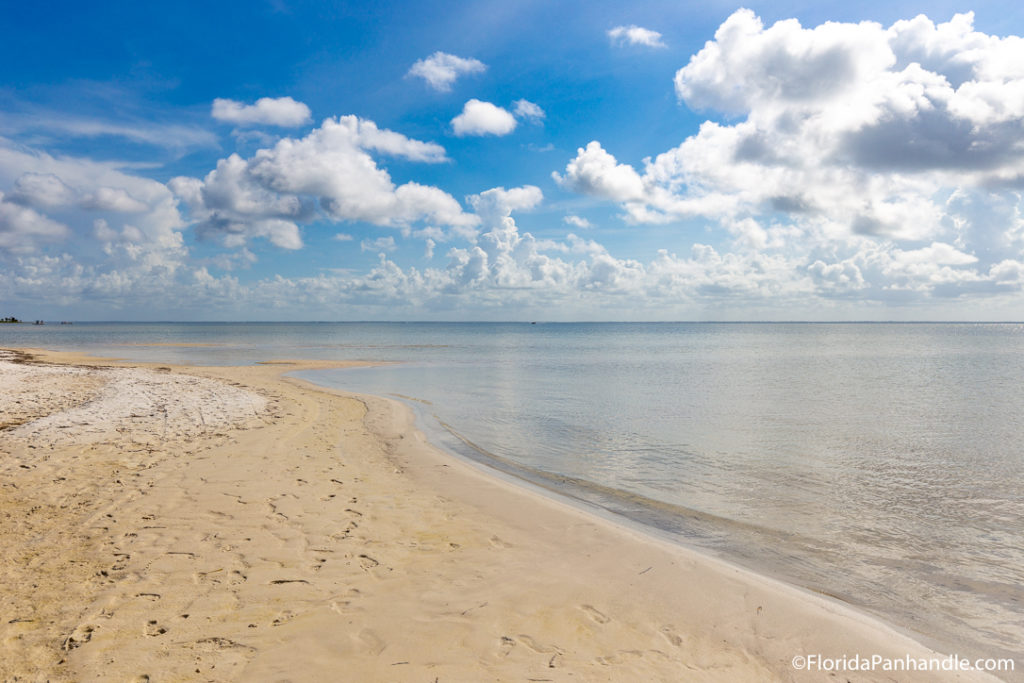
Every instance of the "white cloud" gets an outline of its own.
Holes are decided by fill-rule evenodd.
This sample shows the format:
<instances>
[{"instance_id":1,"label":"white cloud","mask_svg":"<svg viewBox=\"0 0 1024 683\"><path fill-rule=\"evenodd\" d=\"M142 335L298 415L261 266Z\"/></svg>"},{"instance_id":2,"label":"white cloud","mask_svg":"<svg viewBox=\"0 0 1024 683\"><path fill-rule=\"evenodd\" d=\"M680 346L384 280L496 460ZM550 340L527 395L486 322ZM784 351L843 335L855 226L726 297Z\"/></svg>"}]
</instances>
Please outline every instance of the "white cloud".
<instances>
[{"instance_id":1,"label":"white cloud","mask_svg":"<svg viewBox=\"0 0 1024 683\"><path fill-rule=\"evenodd\" d=\"M40 208L52 208L66 206L75 201L75 192L53 173L37 173L29 172L23 174L15 181L9 200Z\"/></svg>"},{"instance_id":2,"label":"white cloud","mask_svg":"<svg viewBox=\"0 0 1024 683\"><path fill-rule=\"evenodd\" d=\"M373 122L348 116L327 120L303 138L282 138L271 148L258 150L249 160L234 154L218 162L217 167L203 179L178 177L168 185L190 208L192 219L197 222L197 233L209 239L221 239L227 246L239 246L250 237L267 237L280 246L295 248L301 244L296 225L321 218L337 221L366 221L377 225L403 228L420 220L471 230L479 219L464 212L457 200L438 188L410 182L396 187L389 175L368 153L368 149L415 161L438 162L446 159L443 147L412 139L392 131L379 129ZM290 227L286 230L283 223L266 223L260 221L285 221Z\"/></svg>"},{"instance_id":3,"label":"white cloud","mask_svg":"<svg viewBox=\"0 0 1024 683\"><path fill-rule=\"evenodd\" d=\"M299 228L293 221L277 218L252 218L248 220L234 220L224 217L219 218L201 223L196 226L196 232L199 237L205 239L219 239L225 247L244 248L251 238L265 238L274 245L283 249L294 250L302 248L303 244Z\"/></svg>"},{"instance_id":4,"label":"white cloud","mask_svg":"<svg viewBox=\"0 0 1024 683\"><path fill-rule=\"evenodd\" d=\"M458 136L479 136L488 135L503 136L512 132L516 127L517 123L515 117L508 111L491 103L475 99L471 99L465 103L462 113L450 121L454 132Z\"/></svg>"},{"instance_id":5,"label":"white cloud","mask_svg":"<svg viewBox=\"0 0 1024 683\"><path fill-rule=\"evenodd\" d=\"M55 240L62 234L66 239L87 236L94 237L95 209L110 212L105 217L111 234L118 235L118 244L134 243L129 253L123 250L117 255L135 262L147 258L154 264L161 261L168 268L176 268L185 255L181 231L185 226L177 210L177 203L165 184L123 172L115 163L98 162L83 158L57 157L21 146L15 147L0 138L0 188L12 186L22 202L30 200L38 207L44 207L60 219L51 221L65 227L59 231L47 223L37 222L42 232Z\"/></svg>"},{"instance_id":6,"label":"white cloud","mask_svg":"<svg viewBox=\"0 0 1024 683\"><path fill-rule=\"evenodd\" d=\"M486 66L478 60L470 58L464 58L439 51L426 58L417 61L410 69L407 75L423 78L431 87L438 91L445 92L451 91L453 83L460 75L467 74L480 73L486 70Z\"/></svg>"},{"instance_id":7,"label":"white cloud","mask_svg":"<svg viewBox=\"0 0 1024 683\"><path fill-rule=\"evenodd\" d=\"M1007 259L991 266L989 274L992 280L999 284L1010 283L1018 285L1024 282L1024 262Z\"/></svg>"},{"instance_id":8,"label":"white cloud","mask_svg":"<svg viewBox=\"0 0 1024 683\"><path fill-rule=\"evenodd\" d=\"M565 177L553 174L556 181L563 186L578 192L618 201L633 201L643 199L645 190L643 180L632 167L624 164L618 164L615 158L603 149L599 142L592 141L584 148L578 149L577 157L567 165Z\"/></svg>"},{"instance_id":9,"label":"white cloud","mask_svg":"<svg viewBox=\"0 0 1024 683\"><path fill-rule=\"evenodd\" d=\"M768 162L807 161L813 145L820 160L830 166L885 173L969 172L992 178L1019 173L1022 147L1011 129L1024 117L1024 72L1012 62L1024 56L1024 40L1014 37L1002 39L973 32L970 15L958 15L951 23L936 25L923 16L894 24L889 30L870 22L855 24L828 23L808 30L792 19L767 27L749 10L739 10L724 23L712 41L675 74L676 95L690 106L747 115L746 127L734 150L743 161Z\"/></svg>"},{"instance_id":10,"label":"white cloud","mask_svg":"<svg viewBox=\"0 0 1024 683\"><path fill-rule=\"evenodd\" d=\"M830 295L841 295L856 292L863 289L867 286L862 273L857 264L848 260L840 263L826 264L820 260L816 261L808 266L808 272L819 290Z\"/></svg>"},{"instance_id":11,"label":"white cloud","mask_svg":"<svg viewBox=\"0 0 1024 683\"><path fill-rule=\"evenodd\" d=\"M635 25L619 26L609 30L607 34L613 45L638 45L657 48L667 47L662 40L662 35L658 32L640 27Z\"/></svg>"},{"instance_id":12,"label":"white cloud","mask_svg":"<svg viewBox=\"0 0 1024 683\"><path fill-rule=\"evenodd\" d=\"M529 120L531 123L540 124L545 117L545 113L540 106L524 99L519 99L514 102L514 114L517 118Z\"/></svg>"},{"instance_id":13,"label":"white cloud","mask_svg":"<svg viewBox=\"0 0 1024 683\"><path fill-rule=\"evenodd\" d=\"M91 193L82 198L81 203L82 208L101 211L111 211L129 213L136 213L145 211L149 208L147 204L134 198L123 188L99 187Z\"/></svg>"},{"instance_id":14,"label":"white cloud","mask_svg":"<svg viewBox=\"0 0 1024 683\"><path fill-rule=\"evenodd\" d=\"M1018 135L1024 114L1024 39L989 36L972 30L972 15L958 15L950 22L937 25L923 16L885 28L872 22L849 24L832 22L806 29L793 19L766 27L750 10L739 10L723 23L714 36L675 76L676 93L685 106L727 113L733 123L707 122L677 147L643 161L642 168L619 162L595 140L580 150L556 179L565 188L620 203L630 223L671 223L697 218L709 221L729 239L736 259L755 253L776 255L795 270L774 272L781 278L818 287L821 296L905 301L905 297L997 293L1016 282L997 264L1019 262L1024 248L1024 207L1017 192L1024 186L1024 144Z\"/></svg>"},{"instance_id":15,"label":"white cloud","mask_svg":"<svg viewBox=\"0 0 1024 683\"><path fill-rule=\"evenodd\" d=\"M575 215L568 215L563 218L563 222L574 227L585 229L592 228L593 224L585 218Z\"/></svg>"},{"instance_id":16,"label":"white cloud","mask_svg":"<svg viewBox=\"0 0 1024 683\"><path fill-rule=\"evenodd\" d=\"M399 133L385 129L379 129L373 121L351 117L341 117L346 124L354 127L354 134L358 145L364 149L369 149L394 156L403 157L409 160L428 163L439 163L448 161L444 148L438 144L411 139Z\"/></svg>"},{"instance_id":17,"label":"white cloud","mask_svg":"<svg viewBox=\"0 0 1024 683\"><path fill-rule=\"evenodd\" d=\"M213 102L210 115L217 120L238 125L269 125L283 127L298 127L311 122L311 112L308 106L289 97L273 98L264 97L249 105L230 99L217 98Z\"/></svg>"},{"instance_id":18,"label":"white cloud","mask_svg":"<svg viewBox=\"0 0 1024 683\"><path fill-rule=\"evenodd\" d=\"M414 231L413 230L412 235L418 238L428 238L438 242L448 241L452 235L446 233L439 226L429 225ZM474 239L477 233L475 231L466 236L470 239Z\"/></svg>"},{"instance_id":19,"label":"white cloud","mask_svg":"<svg viewBox=\"0 0 1024 683\"><path fill-rule=\"evenodd\" d=\"M530 185L507 189L503 187L493 188L468 198L469 202L476 212L485 222L510 216L513 211L528 210L533 208L540 204L543 199L543 194L539 187Z\"/></svg>"},{"instance_id":20,"label":"white cloud","mask_svg":"<svg viewBox=\"0 0 1024 683\"><path fill-rule=\"evenodd\" d=\"M0 192L0 250L18 253L33 252L39 241L50 241L59 240L70 234L67 226L52 220L31 208L7 201L4 195Z\"/></svg>"},{"instance_id":21,"label":"white cloud","mask_svg":"<svg viewBox=\"0 0 1024 683\"><path fill-rule=\"evenodd\" d=\"M277 219L268 219L254 223L255 230L250 234L265 237L274 245L284 249L294 250L302 248L303 244L298 227L293 222Z\"/></svg>"},{"instance_id":22,"label":"white cloud","mask_svg":"<svg viewBox=\"0 0 1024 683\"><path fill-rule=\"evenodd\" d=\"M251 160L247 161L235 153L226 158L219 160L215 169L208 174L204 180L184 177L173 178L168 186L195 211L217 212L224 215L252 216L301 217L311 215L312 209L294 195L277 193L254 180L251 175Z\"/></svg>"},{"instance_id":23,"label":"white cloud","mask_svg":"<svg viewBox=\"0 0 1024 683\"><path fill-rule=\"evenodd\" d=\"M158 301L162 310L188 311L201 316L250 315L254 309L270 316L302 317L313 313L370 317L439 317L492 315L510 318L520 314L572 317L583 311L606 318L632 319L685 317L710 312L721 319L755 309L792 310L791 306L855 298L860 301L923 300L937 292L1018 293L1024 283L1024 262L1006 259L980 274L954 246L939 244L921 248L947 263L932 263L924 253L898 252L877 244L868 244L854 257L840 261L747 251L722 252L705 244L695 244L688 255L678 256L662 249L650 262L613 257L601 244L569 235L565 241L539 240L519 230L512 216L491 213L475 244L450 248L444 267L401 267L386 255L395 244L392 236L361 242L361 249L379 252L379 262L366 273L343 271L289 279L278 275L243 284L233 275L214 276L203 266L174 270L142 262L126 268L101 268L77 264L71 257L19 256L16 269L0 269L0 292L7 301L45 300L71 306L77 301L98 302L108 309L144 310ZM250 252L238 251L243 265L256 259ZM437 244L429 237L425 248L430 255ZM977 316L977 304L961 310ZM486 196L508 196L509 189Z\"/></svg>"},{"instance_id":24,"label":"white cloud","mask_svg":"<svg viewBox=\"0 0 1024 683\"><path fill-rule=\"evenodd\" d=\"M930 246L913 250L894 250L892 254L894 261L905 264L920 264L925 263L943 265L966 265L975 263L979 260L974 256L965 253L948 244L934 242Z\"/></svg>"},{"instance_id":25,"label":"white cloud","mask_svg":"<svg viewBox=\"0 0 1024 683\"><path fill-rule=\"evenodd\" d=\"M351 234L343 233L336 233L332 239L339 241L345 242L354 240L354 238Z\"/></svg>"}]
</instances>

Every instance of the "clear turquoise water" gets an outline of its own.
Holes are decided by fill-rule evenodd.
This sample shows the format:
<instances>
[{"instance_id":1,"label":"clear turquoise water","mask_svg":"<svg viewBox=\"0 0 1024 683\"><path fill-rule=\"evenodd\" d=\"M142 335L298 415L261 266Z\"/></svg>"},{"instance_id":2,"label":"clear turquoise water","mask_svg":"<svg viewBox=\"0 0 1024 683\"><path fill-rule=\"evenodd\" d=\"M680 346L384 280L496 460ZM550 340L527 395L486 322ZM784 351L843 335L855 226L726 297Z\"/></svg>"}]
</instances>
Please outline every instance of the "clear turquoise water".
<instances>
[{"instance_id":1,"label":"clear turquoise water","mask_svg":"<svg viewBox=\"0 0 1024 683\"><path fill-rule=\"evenodd\" d=\"M79 349L140 360L210 364L244 364L276 357L402 361L390 366L302 374L317 383L355 391L412 398L427 434L443 446L561 493L620 514L740 564L840 598L962 655L1015 656L1024 634L1024 326L951 324L558 324L313 323L307 324L83 324L41 327L0 325L0 345ZM138 346L152 342L216 344L208 347Z\"/></svg>"}]
</instances>

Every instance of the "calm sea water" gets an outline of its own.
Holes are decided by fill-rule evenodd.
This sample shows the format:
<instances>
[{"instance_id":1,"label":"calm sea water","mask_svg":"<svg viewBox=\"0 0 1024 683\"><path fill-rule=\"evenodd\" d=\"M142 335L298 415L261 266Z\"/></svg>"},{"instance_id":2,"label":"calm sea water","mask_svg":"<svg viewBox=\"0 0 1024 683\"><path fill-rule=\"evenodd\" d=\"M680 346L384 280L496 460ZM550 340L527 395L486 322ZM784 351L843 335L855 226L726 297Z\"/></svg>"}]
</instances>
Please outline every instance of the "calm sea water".
<instances>
[{"instance_id":1,"label":"calm sea water","mask_svg":"<svg viewBox=\"0 0 1024 683\"><path fill-rule=\"evenodd\" d=\"M411 399L429 436L443 446L545 487L627 517L737 563L837 597L924 637L928 643L968 656L1018 656L1024 636L1024 328L1014 324L441 324L427 323L247 324L82 324L44 327L0 325L0 345L76 349L140 360L210 364L244 364L275 357L403 361L385 367L304 373L306 378L328 386ZM153 343L212 344L200 347L146 346Z\"/></svg>"}]
</instances>

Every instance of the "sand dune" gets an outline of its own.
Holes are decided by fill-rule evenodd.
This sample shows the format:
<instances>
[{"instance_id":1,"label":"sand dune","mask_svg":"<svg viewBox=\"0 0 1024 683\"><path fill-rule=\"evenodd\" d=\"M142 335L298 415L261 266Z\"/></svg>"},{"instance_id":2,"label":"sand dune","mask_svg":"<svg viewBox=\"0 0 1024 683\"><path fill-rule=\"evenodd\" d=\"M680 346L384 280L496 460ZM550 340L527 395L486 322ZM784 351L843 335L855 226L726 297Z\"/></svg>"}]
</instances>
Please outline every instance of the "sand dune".
<instances>
[{"instance_id":1,"label":"sand dune","mask_svg":"<svg viewBox=\"0 0 1024 683\"><path fill-rule=\"evenodd\" d=\"M137 368L51 353L38 355L57 365L24 364L0 357L2 386L0 442L0 544L4 559L0 574L0 677L5 680L472 681L691 681L832 680L827 673L796 671L789 662L799 653L930 656L923 646L835 602L805 593L659 541L501 480L432 449L413 428L408 409L381 398L345 396L279 376L285 371L318 366L307 361L241 368ZM981 675L925 673L919 675L845 672L838 680L985 680Z\"/></svg>"}]
</instances>

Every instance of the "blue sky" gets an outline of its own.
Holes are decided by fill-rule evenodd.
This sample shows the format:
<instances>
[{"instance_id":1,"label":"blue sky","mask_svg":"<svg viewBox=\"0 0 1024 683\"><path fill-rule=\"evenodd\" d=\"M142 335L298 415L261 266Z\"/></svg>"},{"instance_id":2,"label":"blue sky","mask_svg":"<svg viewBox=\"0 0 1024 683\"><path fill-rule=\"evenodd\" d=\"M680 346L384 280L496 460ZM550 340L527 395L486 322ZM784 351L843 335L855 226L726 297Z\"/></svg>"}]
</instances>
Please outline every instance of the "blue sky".
<instances>
[{"instance_id":1,"label":"blue sky","mask_svg":"<svg viewBox=\"0 0 1024 683\"><path fill-rule=\"evenodd\" d=\"M748 3L612 2L322 3L277 1L242 3L11 4L0 29L0 315L81 319L408 319L491 320L1020 319L1024 310L1024 230L1020 193L1024 180L1024 16L1009 2Z\"/></svg>"}]
</instances>

